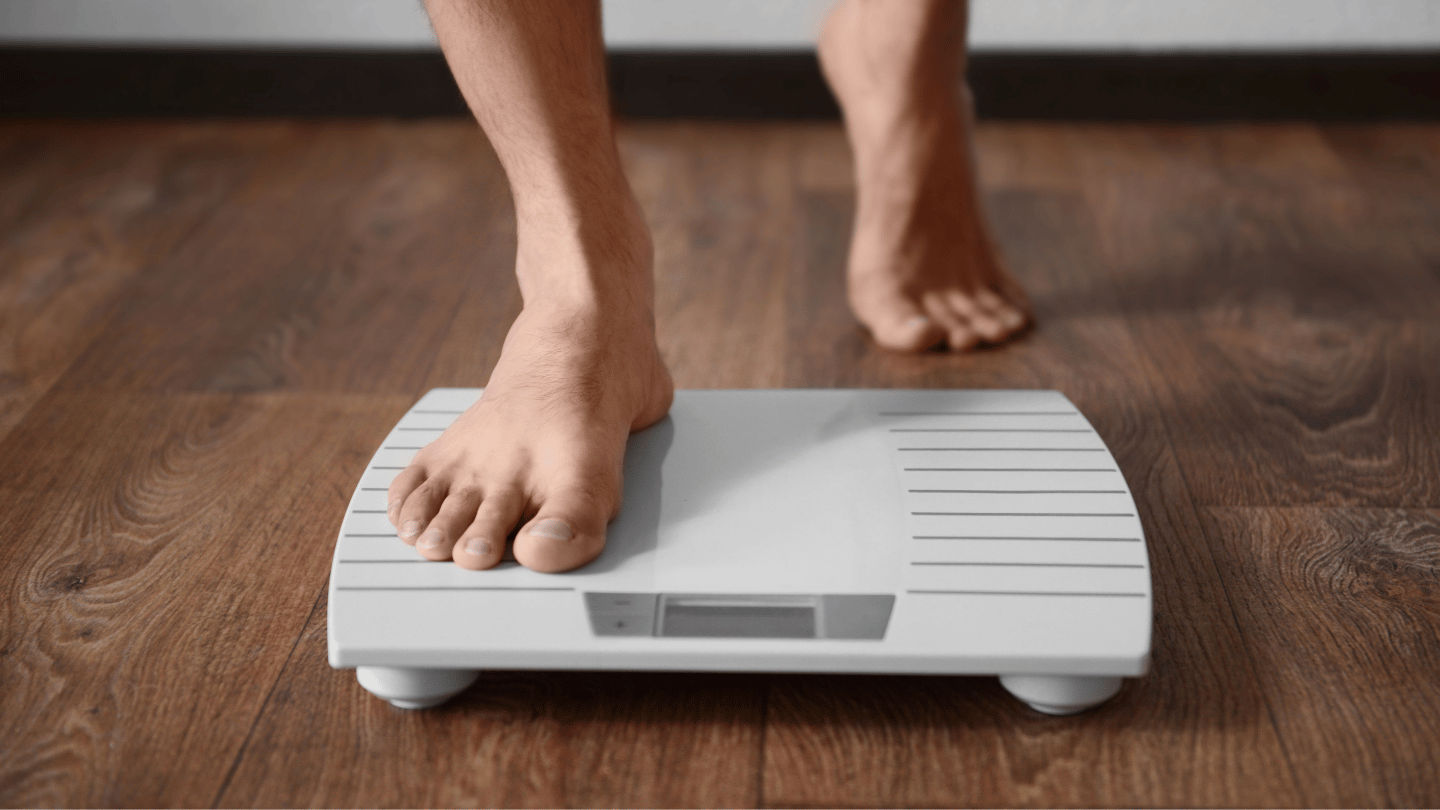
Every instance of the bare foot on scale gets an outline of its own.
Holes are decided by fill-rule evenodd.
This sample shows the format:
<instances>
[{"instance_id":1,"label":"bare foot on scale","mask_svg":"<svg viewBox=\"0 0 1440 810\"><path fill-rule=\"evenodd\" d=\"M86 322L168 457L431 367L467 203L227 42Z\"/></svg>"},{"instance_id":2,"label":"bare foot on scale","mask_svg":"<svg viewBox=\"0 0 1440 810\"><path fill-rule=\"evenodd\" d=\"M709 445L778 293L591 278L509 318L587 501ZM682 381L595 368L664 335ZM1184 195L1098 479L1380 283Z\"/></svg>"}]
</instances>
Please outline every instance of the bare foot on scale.
<instances>
[{"instance_id":1,"label":"bare foot on scale","mask_svg":"<svg viewBox=\"0 0 1440 810\"><path fill-rule=\"evenodd\" d=\"M674 386L656 347L650 303L650 245L642 227L630 239L617 239L597 250L562 246L563 239L524 236L516 268L527 303L507 335L500 359L481 398L436 440L422 449L391 486L389 516L402 539L429 560L452 560L463 568L484 569L499 564L512 534L515 560L532 569L547 572L570 570L589 562L603 550L607 524L619 512L622 490L622 463L628 435L663 418L671 403ZM543 268L591 263L601 256L613 266L584 274L607 281L588 289L550 282Z\"/></svg>"},{"instance_id":2,"label":"bare foot on scale","mask_svg":"<svg viewBox=\"0 0 1440 810\"><path fill-rule=\"evenodd\" d=\"M484 569L500 563L510 536L516 561L536 571L559 572L583 566L603 551L607 525L621 505L623 455L629 434L662 419L672 402L673 384L656 345L653 312L652 246L645 222L626 180L614 142L605 83L599 4L560 0L427 0L427 7L448 62L510 179L517 224L516 275L524 302L481 399L416 456L390 487L388 515L401 538L429 560L450 560L467 569Z\"/></svg>"},{"instance_id":3,"label":"bare foot on scale","mask_svg":"<svg viewBox=\"0 0 1440 810\"><path fill-rule=\"evenodd\" d=\"M847 274L850 306L881 346L898 351L922 351L944 345L957 352L1006 341L1019 335L1032 323L1028 303L1021 289L1004 269L991 241L980 204L971 149L972 113L964 81L965 4L950 0L878 0L845 0L831 13L820 36L819 53L826 77L841 103L856 162L858 205Z\"/></svg>"},{"instance_id":4,"label":"bare foot on scale","mask_svg":"<svg viewBox=\"0 0 1440 810\"><path fill-rule=\"evenodd\" d=\"M602 552L607 525L621 504L623 454L628 435L663 418L673 398L673 385L655 344L651 242L615 151L606 90L598 4L564 0L426 0L434 28L462 90L505 168L515 200L518 241L516 273L526 305L510 331L483 398L414 458L391 486L389 516L402 538L425 557L479 570L498 564L512 535L516 560L535 570L551 572L578 568ZM851 306L884 347L914 352L942 343L959 350L1012 338L1029 322L1021 293L1001 267L986 236L969 155L969 109L958 93L963 69L965 4L954 0L868 3L846 0L828 20L819 48L824 68L844 108L857 163L859 200L848 274Z\"/></svg>"}]
</instances>

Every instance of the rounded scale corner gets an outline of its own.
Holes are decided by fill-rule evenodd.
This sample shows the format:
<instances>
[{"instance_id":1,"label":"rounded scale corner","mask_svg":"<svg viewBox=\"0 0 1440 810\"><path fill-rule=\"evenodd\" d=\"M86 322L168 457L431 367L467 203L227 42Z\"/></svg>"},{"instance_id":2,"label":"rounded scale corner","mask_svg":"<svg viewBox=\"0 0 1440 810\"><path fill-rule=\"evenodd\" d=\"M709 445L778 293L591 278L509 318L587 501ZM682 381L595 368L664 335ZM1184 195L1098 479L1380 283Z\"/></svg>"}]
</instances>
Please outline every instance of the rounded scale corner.
<instances>
[{"instance_id":1,"label":"rounded scale corner","mask_svg":"<svg viewBox=\"0 0 1440 810\"><path fill-rule=\"evenodd\" d=\"M349 669L353 669L354 665L348 665L344 662L338 642L332 637L327 637L327 661L330 667L338 670Z\"/></svg>"},{"instance_id":2,"label":"rounded scale corner","mask_svg":"<svg viewBox=\"0 0 1440 810\"><path fill-rule=\"evenodd\" d=\"M1137 670L1135 674L1127 677L1143 677L1149 674L1152 664L1151 652L1147 651L1139 657L1137 665Z\"/></svg>"}]
</instances>

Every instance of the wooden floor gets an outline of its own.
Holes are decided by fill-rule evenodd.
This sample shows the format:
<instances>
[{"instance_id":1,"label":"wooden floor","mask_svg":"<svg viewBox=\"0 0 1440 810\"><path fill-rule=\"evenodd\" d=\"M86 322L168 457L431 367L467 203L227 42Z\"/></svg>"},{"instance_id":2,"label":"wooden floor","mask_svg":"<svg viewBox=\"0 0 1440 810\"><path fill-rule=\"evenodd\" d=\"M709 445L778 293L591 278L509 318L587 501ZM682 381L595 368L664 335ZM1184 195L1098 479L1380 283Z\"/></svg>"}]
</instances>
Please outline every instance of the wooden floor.
<instances>
[{"instance_id":1,"label":"wooden floor","mask_svg":"<svg viewBox=\"0 0 1440 810\"><path fill-rule=\"evenodd\" d=\"M520 300L511 276L514 218L496 158L468 122L296 122L3 123L0 138L0 804L7 806L758 806L1437 806L1440 794L1440 126L1249 126L985 125L979 143L987 202L1011 265L1035 296L1041 327L1020 344L967 356L894 356L875 349L846 312L841 276L853 206L848 152L837 124L628 124L621 147L657 239L660 341L681 387L1057 387L1079 405L1111 446L1135 493L1150 545L1156 601L1153 671L1098 711L1064 720L1031 713L988 678L556 673L495 673L440 710L405 714L370 696L326 663L326 581L334 539L355 480L390 425L428 387L483 385Z\"/></svg>"}]
</instances>

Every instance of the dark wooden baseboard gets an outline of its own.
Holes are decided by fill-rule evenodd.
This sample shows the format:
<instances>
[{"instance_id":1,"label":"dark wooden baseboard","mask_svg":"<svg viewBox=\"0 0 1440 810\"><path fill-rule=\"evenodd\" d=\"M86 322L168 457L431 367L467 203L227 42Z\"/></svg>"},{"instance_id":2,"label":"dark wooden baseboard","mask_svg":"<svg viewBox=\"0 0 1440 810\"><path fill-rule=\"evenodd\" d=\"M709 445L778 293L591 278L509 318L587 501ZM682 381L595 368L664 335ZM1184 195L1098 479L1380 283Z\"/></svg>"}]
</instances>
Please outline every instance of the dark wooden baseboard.
<instances>
[{"instance_id":1,"label":"dark wooden baseboard","mask_svg":"<svg viewBox=\"0 0 1440 810\"><path fill-rule=\"evenodd\" d=\"M973 59L969 73L981 116L1010 119L1121 120L1367 120L1440 118L1440 53L1422 54L1273 54L1235 55L989 55Z\"/></svg>"},{"instance_id":2,"label":"dark wooden baseboard","mask_svg":"<svg viewBox=\"0 0 1440 810\"><path fill-rule=\"evenodd\" d=\"M466 108L442 56L437 52L365 52L196 50L8 49L0 51L0 111L9 116L151 117L190 116L371 116L423 117L466 114Z\"/></svg>"},{"instance_id":3,"label":"dark wooden baseboard","mask_svg":"<svg viewBox=\"0 0 1440 810\"><path fill-rule=\"evenodd\" d=\"M1382 54L1108 55L1052 54L976 54L971 58L970 77L981 117L1011 119L1115 120L1367 120L1440 118L1440 53ZM463 115L466 109L441 55L431 52L218 51L0 48L0 115L11 117L372 116L417 117ZM834 119L839 112L811 53L621 53L610 54L611 83L617 111L627 117Z\"/></svg>"}]
</instances>

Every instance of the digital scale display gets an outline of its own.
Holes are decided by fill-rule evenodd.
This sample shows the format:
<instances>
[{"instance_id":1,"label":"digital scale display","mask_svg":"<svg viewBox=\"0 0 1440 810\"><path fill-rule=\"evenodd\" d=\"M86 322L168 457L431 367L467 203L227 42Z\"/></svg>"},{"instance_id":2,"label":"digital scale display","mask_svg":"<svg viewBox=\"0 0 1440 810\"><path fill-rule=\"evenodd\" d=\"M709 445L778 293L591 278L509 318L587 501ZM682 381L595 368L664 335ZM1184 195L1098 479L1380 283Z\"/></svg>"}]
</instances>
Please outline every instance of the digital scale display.
<instances>
[{"instance_id":1,"label":"digital scale display","mask_svg":"<svg viewBox=\"0 0 1440 810\"><path fill-rule=\"evenodd\" d=\"M893 594L677 594L655 593L585 593L585 600L593 632L598 636L644 636L678 638L883 639L895 598Z\"/></svg>"}]
</instances>

